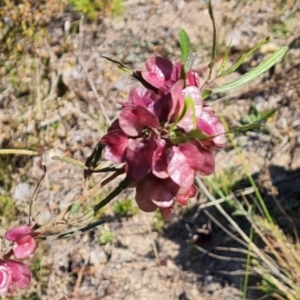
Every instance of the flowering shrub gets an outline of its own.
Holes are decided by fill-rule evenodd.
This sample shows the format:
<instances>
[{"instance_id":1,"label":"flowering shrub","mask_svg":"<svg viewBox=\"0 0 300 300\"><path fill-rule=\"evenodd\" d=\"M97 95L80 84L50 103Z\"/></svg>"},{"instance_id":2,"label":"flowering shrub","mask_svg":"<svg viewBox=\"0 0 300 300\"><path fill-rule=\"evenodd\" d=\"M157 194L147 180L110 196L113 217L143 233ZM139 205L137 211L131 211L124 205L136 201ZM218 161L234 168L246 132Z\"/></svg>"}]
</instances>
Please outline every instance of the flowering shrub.
<instances>
[{"instance_id":1,"label":"flowering shrub","mask_svg":"<svg viewBox=\"0 0 300 300\"><path fill-rule=\"evenodd\" d=\"M146 71L136 71L134 77L140 81L143 86L137 86L132 88L129 94L129 101L124 103L118 119L108 128L108 132L101 138L100 142L105 145L104 158L115 163L125 163L125 171L130 181L131 186L136 188L136 200L141 210L151 212L159 208L163 216L168 219L173 208L174 199L182 205L186 205L188 198L195 196L196 190L194 183L195 174L208 175L213 172L215 163L213 153L214 149L222 146L225 131L219 119L209 105L204 105L199 89L200 81L197 73L192 71L187 72L185 81L183 77L183 64L179 62L175 65L166 58L154 57L146 61ZM195 138L186 139L190 133L196 133ZM197 133L202 139L197 138Z\"/></svg>"},{"instance_id":2,"label":"flowering shrub","mask_svg":"<svg viewBox=\"0 0 300 300\"><path fill-rule=\"evenodd\" d=\"M7 293L7 292L12 293L17 289L15 288L25 289L30 286L32 274L30 268L25 264L19 261L10 259L8 258L13 254L18 260L22 260L26 259L33 254L36 248L36 242L34 238L39 233L34 232L31 227L27 226L22 226L13 228L7 231L4 236L6 240L14 242L12 250L4 255L3 259L0 259L0 295Z\"/></svg>"},{"instance_id":3,"label":"flowering shrub","mask_svg":"<svg viewBox=\"0 0 300 300\"><path fill-rule=\"evenodd\" d=\"M23 263L15 260L7 259L9 260L0 260L0 296L8 292L12 293L18 288L23 289L27 289L30 285L32 275L29 267Z\"/></svg>"},{"instance_id":4,"label":"flowering shrub","mask_svg":"<svg viewBox=\"0 0 300 300\"><path fill-rule=\"evenodd\" d=\"M12 228L6 232L4 237L9 241L13 241L14 243L12 250L13 249L14 256L18 259L22 260L27 258L32 254L33 254L36 248L36 242L33 237L37 235L35 234L29 226L22 226L20 227Z\"/></svg>"},{"instance_id":5,"label":"flowering shrub","mask_svg":"<svg viewBox=\"0 0 300 300\"><path fill-rule=\"evenodd\" d=\"M152 57L147 60L145 71L132 71L122 64L111 59L121 69L140 82L140 85L133 87L130 91L127 102L122 102L122 108L118 117L109 127L92 153L84 164L69 158L64 160L84 169L84 176L86 180L94 172L108 172L112 173L99 184L77 198L74 207L83 203L93 194L120 175L125 174L125 179L103 200L92 208L94 214L123 190L129 187L135 188L136 194L135 199L140 209L146 212L152 212L158 208L165 219L169 218L176 202L182 205L186 205L189 198L194 197L197 191L194 181L196 174L206 176L214 172L215 167L214 150L223 146L226 132L220 120L212 108L203 100L210 94L229 90L242 84L254 78L270 68L279 59L286 53L287 47L280 48L273 55L260 65L235 81L214 89L204 89L197 73L188 69L189 44L187 34L181 29L179 35L182 55L181 61L174 64L168 59L161 57ZM35 252L37 245L36 239L49 236L48 229L58 224L68 224L68 216L72 215L73 203L46 224L16 227L8 230L4 235L4 239L11 243L5 254L0 253L0 295L11 294L18 289L25 289L30 286L32 274L30 268L24 263L20 261L28 258ZM244 58L269 40L265 39L247 53L232 66L225 71L227 56L225 55L219 75L224 76L235 70L242 63ZM97 221L73 231L85 231L102 224L104 220ZM117 167L104 167L101 163L102 158L118 165ZM69 231L56 236L61 238L73 232ZM249 130L252 126L246 126L238 130ZM11 153L20 153L13 149ZM10 259L13 254L16 259ZM24 150L26 154L32 152Z\"/></svg>"}]
</instances>

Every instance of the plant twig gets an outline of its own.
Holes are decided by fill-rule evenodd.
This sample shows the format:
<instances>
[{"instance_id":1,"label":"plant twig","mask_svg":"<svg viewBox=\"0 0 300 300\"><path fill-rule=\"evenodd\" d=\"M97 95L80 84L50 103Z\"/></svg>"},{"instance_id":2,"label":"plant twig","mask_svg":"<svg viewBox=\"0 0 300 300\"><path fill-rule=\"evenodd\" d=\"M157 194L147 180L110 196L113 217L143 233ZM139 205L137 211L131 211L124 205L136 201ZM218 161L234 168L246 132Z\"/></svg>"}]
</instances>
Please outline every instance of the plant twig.
<instances>
[{"instance_id":1,"label":"plant twig","mask_svg":"<svg viewBox=\"0 0 300 300\"><path fill-rule=\"evenodd\" d=\"M43 174L39 180L36 186L32 196L29 203L29 218L28 223L30 224L32 220L32 209L33 203L35 200L40 187L41 183L45 177L46 173L46 166L42 161Z\"/></svg>"},{"instance_id":2,"label":"plant twig","mask_svg":"<svg viewBox=\"0 0 300 300\"><path fill-rule=\"evenodd\" d=\"M79 196L74 202L77 200L78 204L82 204L88 199L94 195L102 188L107 184L120 175L124 173L124 172L123 168L116 170L113 174L106 176L101 182L100 182L93 187L84 194ZM34 229L41 233L41 234L51 228L58 224L65 223L64 219L71 209L74 203L71 203L65 210L55 217L52 221L41 226L40 227L36 226L35 227Z\"/></svg>"},{"instance_id":3,"label":"plant twig","mask_svg":"<svg viewBox=\"0 0 300 300\"><path fill-rule=\"evenodd\" d=\"M87 70L85 65L81 59L77 54L76 57L86 76L88 80L90 86L98 102L102 113L104 117L107 124L105 125L109 125L111 122L110 118L109 118L105 108L101 99L98 93L94 83L91 78Z\"/></svg>"},{"instance_id":4,"label":"plant twig","mask_svg":"<svg viewBox=\"0 0 300 300\"><path fill-rule=\"evenodd\" d=\"M210 80L217 55L217 33L216 22L214 16L212 4L210 0L208 2L208 7L209 15L211 19L213 28L213 40L211 57L211 61L209 65L209 73L208 77L206 81L207 82Z\"/></svg>"},{"instance_id":5,"label":"plant twig","mask_svg":"<svg viewBox=\"0 0 300 300\"><path fill-rule=\"evenodd\" d=\"M13 154L22 155L37 156L38 154L38 152L36 151L27 150L23 149L0 149L0 155L5 154Z\"/></svg>"}]
</instances>

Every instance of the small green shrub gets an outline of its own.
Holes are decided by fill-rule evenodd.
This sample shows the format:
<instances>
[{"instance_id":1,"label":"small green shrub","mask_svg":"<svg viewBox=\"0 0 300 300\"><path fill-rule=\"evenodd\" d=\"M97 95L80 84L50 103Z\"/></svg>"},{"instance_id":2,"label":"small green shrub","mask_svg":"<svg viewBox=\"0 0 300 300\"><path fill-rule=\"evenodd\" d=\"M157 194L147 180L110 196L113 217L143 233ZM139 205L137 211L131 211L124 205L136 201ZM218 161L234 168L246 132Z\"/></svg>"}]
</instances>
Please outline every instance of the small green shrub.
<instances>
[{"instance_id":1,"label":"small green shrub","mask_svg":"<svg viewBox=\"0 0 300 300\"><path fill-rule=\"evenodd\" d=\"M162 231L162 230L164 226L165 222L162 215L161 214L158 210L155 211L155 215L152 225L153 229L158 232Z\"/></svg>"},{"instance_id":2,"label":"small green shrub","mask_svg":"<svg viewBox=\"0 0 300 300\"><path fill-rule=\"evenodd\" d=\"M104 245L112 242L114 238L114 236L112 232L110 231L101 231L100 237L99 240L102 245Z\"/></svg>"},{"instance_id":3,"label":"small green shrub","mask_svg":"<svg viewBox=\"0 0 300 300\"><path fill-rule=\"evenodd\" d=\"M70 5L74 7L75 10L84 14L91 20L95 20L99 11L101 11L107 14L115 14L117 15L122 13L122 5L121 0L103 0L99 1L95 0L70 0Z\"/></svg>"},{"instance_id":4,"label":"small green shrub","mask_svg":"<svg viewBox=\"0 0 300 300\"><path fill-rule=\"evenodd\" d=\"M131 216L137 214L138 210L136 206L134 204L132 200L133 199L124 199L126 200L118 201L113 207L113 212L117 215L123 217L127 216Z\"/></svg>"},{"instance_id":5,"label":"small green shrub","mask_svg":"<svg viewBox=\"0 0 300 300\"><path fill-rule=\"evenodd\" d=\"M8 196L4 195L0 195L0 210L1 214L0 219L2 224L5 220L5 222L9 223L15 219L15 206L12 198Z\"/></svg>"}]
</instances>

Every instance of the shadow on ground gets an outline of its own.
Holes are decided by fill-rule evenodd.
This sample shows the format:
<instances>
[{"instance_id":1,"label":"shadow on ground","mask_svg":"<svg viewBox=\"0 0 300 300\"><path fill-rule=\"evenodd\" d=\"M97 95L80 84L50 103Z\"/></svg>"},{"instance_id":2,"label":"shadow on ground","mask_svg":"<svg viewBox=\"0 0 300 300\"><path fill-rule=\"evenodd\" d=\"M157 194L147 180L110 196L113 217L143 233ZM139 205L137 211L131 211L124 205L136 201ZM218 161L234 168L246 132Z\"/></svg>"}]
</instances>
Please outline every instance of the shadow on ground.
<instances>
[{"instance_id":1,"label":"shadow on ground","mask_svg":"<svg viewBox=\"0 0 300 300\"><path fill-rule=\"evenodd\" d=\"M192 272L198 275L199 281L203 284L207 291L213 293L218 283L222 286L230 285L242 290L243 286L245 265L246 263L246 254L240 251L247 250L247 247L242 245L233 238L239 236L235 230L214 206L200 211L197 204L186 212L181 219L167 227L164 233L164 237L171 240L180 245L179 255L176 258L176 262L184 270ZM300 170L290 171L285 170L285 168L271 165L268 169L269 180L268 187L260 187L260 191L272 217L279 226L286 234L291 236L295 227L299 233L300 223L299 215L300 203L300 189L298 184L300 177ZM250 225L244 216L233 216L234 208L226 202L223 206L233 219L249 237ZM257 299L263 295L256 286L260 283L260 278L254 275L250 277L247 299ZM242 189L251 186L245 179L236 183L232 191L236 193ZM210 214L228 230L232 232L234 237L230 236L211 220L208 214ZM253 194L246 196L249 202L254 203L254 199ZM263 246L262 242L256 237L254 237L255 244ZM257 173L252 175L259 183L260 175ZM244 201L240 198L241 204Z\"/></svg>"}]
</instances>

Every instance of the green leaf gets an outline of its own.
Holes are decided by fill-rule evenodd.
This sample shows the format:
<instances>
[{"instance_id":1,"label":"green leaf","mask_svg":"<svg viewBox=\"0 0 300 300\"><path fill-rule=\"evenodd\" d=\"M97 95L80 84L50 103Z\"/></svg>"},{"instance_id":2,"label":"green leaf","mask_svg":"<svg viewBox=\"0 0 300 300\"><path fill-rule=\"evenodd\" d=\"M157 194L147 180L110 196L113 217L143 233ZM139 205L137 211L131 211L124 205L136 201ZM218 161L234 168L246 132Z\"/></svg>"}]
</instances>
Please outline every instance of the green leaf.
<instances>
[{"instance_id":1,"label":"green leaf","mask_svg":"<svg viewBox=\"0 0 300 300\"><path fill-rule=\"evenodd\" d=\"M219 73L219 77L221 73L225 70L228 60L229 54L231 47L231 42L228 46L224 55L223 58L220 68Z\"/></svg>"},{"instance_id":2,"label":"green leaf","mask_svg":"<svg viewBox=\"0 0 300 300\"><path fill-rule=\"evenodd\" d=\"M266 110L262 111L261 112L257 111L255 107L253 107L254 111L253 113L246 115L242 118L241 123L244 124L255 123L259 123L264 122L274 115L276 112L276 110L274 109L270 110Z\"/></svg>"},{"instance_id":3,"label":"green leaf","mask_svg":"<svg viewBox=\"0 0 300 300\"><path fill-rule=\"evenodd\" d=\"M234 216L246 216L251 217L252 213L252 207L250 206L247 211L243 209L237 209L231 214Z\"/></svg>"},{"instance_id":4,"label":"green leaf","mask_svg":"<svg viewBox=\"0 0 300 300\"><path fill-rule=\"evenodd\" d=\"M195 57L191 52L188 57L188 59L186 63L186 68L187 72L189 70L191 70L194 60L194 56Z\"/></svg>"},{"instance_id":5,"label":"green leaf","mask_svg":"<svg viewBox=\"0 0 300 300\"><path fill-rule=\"evenodd\" d=\"M264 125L261 124L254 123L252 124L246 125L244 126L236 127L228 131L216 135L210 136L206 134L199 129L195 129L187 133L181 133L176 136L172 138L171 139L172 142L176 144L184 143L193 140L199 140L201 141L211 139L221 135L230 133L235 132L242 132L251 131L260 127Z\"/></svg>"},{"instance_id":6,"label":"green leaf","mask_svg":"<svg viewBox=\"0 0 300 300\"><path fill-rule=\"evenodd\" d=\"M223 73L220 69L219 75L217 76L224 76L230 74L238 68L246 59L256 51L263 45L269 42L270 41L270 37L267 37L261 41L255 46L252 48L238 59L238 60L235 64L225 71Z\"/></svg>"},{"instance_id":7,"label":"green leaf","mask_svg":"<svg viewBox=\"0 0 300 300\"><path fill-rule=\"evenodd\" d=\"M184 66L186 67L190 53L190 47L189 38L186 32L181 28L178 30L179 44L180 42L181 56L181 60Z\"/></svg>"},{"instance_id":8,"label":"green leaf","mask_svg":"<svg viewBox=\"0 0 300 300\"><path fill-rule=\"evenodd\" d=\"M82 233L92 229L104 223L106 223L106 220L98 220L94 222L87 225L83 227L74 229L63 233L50 235L48 233L47 236L39 236L38 238L42 240L52 240L66 238L73 236L77 234L82 234Z\"/></svg>"},{"instance_id":9,"label":"green leaf","mask_svg":"<svg viewBox=\"0 0 300 300\"><path fill-rule=\"evenodd\" d=\"M203 90L201 94L203 100L204 100L212 94L212 90L210 89L205 89L207 90Z\"/></svg>"},{"instance_id":10,"label":"green leaf","mask_svg":"<svg viewBox=\"0 0 300 300\"><path fill-rule=\"evenodd\" d=\"M223 86L212 89L212 93L216 93L223 92L236 88L239 86L244 84L254 79L269 69L274 65L275 65L277 61L283 57L288 50L290 48L286 47L282 47L273 54L259 65L242 76L238 79L234 81L224 85Z\"/></svg>"},{"instance_id":11,"label":"green leaf","mask_svg":"<svg viewBox=\"0 0 300 300\"><path fill-rule=\"evenodd\" d=\"M117 65L118 69L122 71L121 72L125 73L124 74L132 76L131 75L133 74L133 70L119 61L113 59L105 56L103 55L100 57L104 58L109 61L112 62Z\"/></svg>"},{"instance_id":12,"label":"green leaf","mask_svg":"<svg viewBox=\"0 0 300 300\"><path fill-rule=\"evenodd\" d=\"M86 167L90 169L90 168L95 169L97 167L101 160L103 148L104 146L100 143L98 143L94 149L92 153L87 159L85 165Z\"/></svg>"},{"instance_id":13,"label":"green leaf","mask_svg":"<svg viewBox=\"0 0 300 300\"><path fill-rule=\"evenodd\" d=\"M205 140L211 138L211 137L207 135L200 130L199 129L195 129L187 133L183 133L171 139L173 143L178 144L193 140Z\"/></svg>"},{"instance_id":14,"label":"green leaf","mask_svg":"<svg viewBox=\"0 0 300 300\"><path fill-rule=\"evenodd\" d=\"M70 213L72 215L73 215L78 212L79 207L79 203L78 202L74 202L71 208Z\"/></svg>"},{"instance_id":15,"label":"green leaf","mask_svg":"<svg viewBox=\"0 0 300 300\"><path fill-rule=\"evenodd\" d=\"M185 116L189 109L191 109L192 113L193 127L196 128L196 125L197 121L195 109L194 102L193 98L189 97L190 96L185 96L185 103L184 108L181 114L180 114L172 125L171 130L172 131L174 130L178 122Z\"/></svg>"},{"instance_id":16,"label":"green leaf","mask_svg":"<svg viewBox=\"0 0 300 300\"><path fill-rule=\"evenodd\" d=\"M125 177L125 179L119 183L119 185L108 195L100 202L95 205L93 209L95 213L110 202L113 199L129 186L130 182L129 178L127 177Z\"/></svg>"},{"instance_id":17,"label":"green leaf","mask_svg":"<svg viewBox=\"0 0 300 300\"><path fill-rule=\"evenodd\" d=\"M195 109L194 101L191 97L187 96L185 98L185 109L183 109L187 112L190 108L192 112L192 114L193 128L196 128L197 122L196 114Z\"/></svg>"},{"instance_id":18,"label":"green leaf","mask_svg":"<svg viewBox=\"0 0 300 300\"><path fill-rule=\"evenodd\" d=\"M270 110L268 110L262 111L259 115L259 116L256 121L257 122L263 122L267 120L273 116L274 116L274 115L276 112L276 110L274 109Z\"/></svg>"},{"instance_id":19,"label":"green leaf","mask_svg":"<svg viewBox=\"0 0 300 300\"><path fill-rule=\"evenodd\" d=\"M209 64L209 73L207 81L209 81L211 77L213 68L215 64L216 59L218 55L218 51L217 30L216 23L214 15L213 7L211 1L212 0L208 0L208 3L207 1L209 15L212 22L213 30L212 52L211 55L211 61Z\"/></svg>"},{"instance_id":20,"label":"green leaf","mask_svg":"<svg viewBox=\"0 0 300 300\"><path fill-rule=\"evenodd\" d=\"M53 160L57 160L69 163L73 165L82 169L87 169L87 168L83 163L78 161L71 158L58 156L53 156L52 158Z\"/></svg>"},{"instance_id":21,"label":"green leaf","mask_svg":"<svg viewBox=\"0 0 300 300\"><path fill-rule=\"evenodd\" d=\"M242 132L251 131L255 129L259 128L264 125L256 123L255 123L247 125L244 126L236 127L232 129L225 133L236 132Z\"/></svg>"},{"instance_id":22,"label":"green leaf","mask_svg":"<svg viewBox=\"0 0 300 300\"><path fill-rule=\"evenodd\" d=\"M241 210L237 210L235 211L230 215L235 216L251 216L245 211Z\"/></svg>"}]
</instances>

